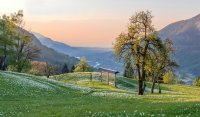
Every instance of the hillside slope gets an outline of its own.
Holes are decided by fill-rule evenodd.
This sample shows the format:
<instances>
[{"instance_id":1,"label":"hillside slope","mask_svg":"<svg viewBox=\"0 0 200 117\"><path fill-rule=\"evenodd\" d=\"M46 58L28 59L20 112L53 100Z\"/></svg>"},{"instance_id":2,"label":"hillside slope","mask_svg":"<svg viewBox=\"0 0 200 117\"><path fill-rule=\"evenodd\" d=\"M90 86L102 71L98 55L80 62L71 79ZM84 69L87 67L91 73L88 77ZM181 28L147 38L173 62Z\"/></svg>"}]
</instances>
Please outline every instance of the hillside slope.
<instances>
[{"instance_id":1,"label":"hillside slope","mask_svg":"<svg viewBox=\"0 0 200 117\"><path fill-rule=\"evenodd\" d=\"M81 47L73 47L63 43L55 41L50 38L44 36L38 33L33 33L39 40L42 44L57 51L58 52L64 53L64 54L72 56L79 58L84 56L85 57L87 58L89 64L92 66L97 68L102 67L113 69L120 71L122 74L123 69L122 68L122 64L118 62L115 61L115 56L112 50L113 49L105 48L99 48Z\"/></svg>"},{"instance_id":2,"label":"hillside slope","mask_svg":"<svg viewBox=\"0 0 200 117\"><path fill-rule=\"evenodd\" d=\"M81 77L76 77L76 75L80 76L80 74L71 74L62 76L64 79L73 81L74 77L79 85L81 81L87 83L82 86L68 82L56 81L52 79L47 79L44 77L38 77L30 75L20 73L4 72L0 71L0 116L10 116L8 117L17 116L23 117L32 116L74 116L102 116L106 117L111 116L152 116L158 117L163 116L189 116L198 117L200 113L200 99L199 97L200 93L199 88L195 87L180 85L163 85L163 88L172 92L178 92L176 93L170 93L170 92L158 95L158 94L150 95L152 94L146 94L143 96L138 96L137 94L131 93L125 91L121 91L122 89L112 87L102 83L96 84L99 87L94 87L92 83L96 81L89 81L86 76L82 73ZM122 78L123 85L131 89L136 89L132 86L137 84L132 80L129 82L127 78L124 82ZM131 85L125 83L127 83L134 83ZM72 76L70 79L69 75Z\"/></svg>"},{"instance_id":3,"label":"hillside slope","mask_svg":"<svg viewBox=\"0 0 200 117\"><path fill-rule=\"evenodd\" d=\"M170 38L174 43L176 49L175 58L178 62L180 65L180 71L181 69L183 73L184 72L190 73L196 76L200 75L200 52L200 15L198 15L194 17L193 18L176 22L169 25L159 31L159 34L162 39Z\"/></svg>"},{"instance_id":4,"label":"hillside slope","mask_svg":"<svg viewBox=\"0 0 200 117\"><path fill-rule=\"evenodd\" d=\"M35 45L36 46L41 50L38 57L33 60L35 60L49 62L47 63L57 66L61 67L59 66L61 66L65 63L67 63L69 68L70 67L73 65L77 64L79 60L78 59L74 57L69 57L71 56L61 53L60 53L56 51L41 44L39 40L32 34L30 34L30 35L32 39L32 45Z\"/></svg>"}]
</instances>

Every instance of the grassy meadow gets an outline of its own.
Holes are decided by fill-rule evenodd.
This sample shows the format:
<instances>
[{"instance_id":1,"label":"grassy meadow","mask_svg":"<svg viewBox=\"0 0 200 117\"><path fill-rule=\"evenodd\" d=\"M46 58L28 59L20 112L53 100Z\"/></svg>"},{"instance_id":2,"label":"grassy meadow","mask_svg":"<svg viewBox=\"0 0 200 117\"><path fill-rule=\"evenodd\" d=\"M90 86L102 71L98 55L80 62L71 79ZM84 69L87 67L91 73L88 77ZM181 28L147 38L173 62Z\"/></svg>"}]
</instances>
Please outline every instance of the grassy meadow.
<instances>
[{"instance_id":1,"label":"grassy meadow","mask_svg":"<svg viewBox=\"0 0 200 117\"><path fill-rule=\"evenodd\" d=\"M148 117L198 117L200 114L200 88L198 87L181 85L176 84L172 85L162 84L162 94L158 94L156 89L154 94L150 94L150 89L151 83L147 83L145 95L141 96L137 96L137 81L135 80L122 77L118 77L117 82L117 88L104 82L102 83L98 73L92 73L93 77L91 81L89 73L72 73L52 76L48 79L42 76L35 76L26 74L10 72L0 72L0 116L5 117L3 116L13 117L11 116L20 117L24 117L31 116L35 117L42 116L75 116L79 117L82 116L95 117L100 116L105 117L109 116L110 117L114 116L123 117L141 116Z\"/></svg>"}]
</instances>

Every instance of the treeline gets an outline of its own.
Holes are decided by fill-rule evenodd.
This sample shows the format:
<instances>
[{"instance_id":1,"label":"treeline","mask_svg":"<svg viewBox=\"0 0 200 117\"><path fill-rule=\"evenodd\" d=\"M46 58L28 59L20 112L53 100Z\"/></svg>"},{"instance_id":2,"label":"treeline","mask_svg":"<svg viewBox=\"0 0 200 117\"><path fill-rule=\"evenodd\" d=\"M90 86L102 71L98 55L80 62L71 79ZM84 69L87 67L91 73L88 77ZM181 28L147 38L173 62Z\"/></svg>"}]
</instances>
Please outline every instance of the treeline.
<instances>
[{"instance_id":1,"label":"treeline","mask_svg":"<svg viewBox=\"0 0 200 117\"><path fill-rule=\"evenodd\" d=\"M29 72L28 73L41 76L47 76L47 78L52 75L61 74L76 72L89 72L93 71L93 68L88 65L87 62L86 58L82 57L84 58L81 58L79 63L75 65L73 65L70 69L69 66L68 67L67 63L64 63L62 67L55 66L51 65L46 62L38 61L33 61L31 62L31 66L32 66Z\"/></svg>"},{"instance_id":2,"label":"treeline","mask_svg":"<svg viewBox=\"0 0 200 117\"><path fill-rule=\"evenodd\" d=\"M173 42L169 39L165 39L164 41L159 37L152 24L152 20L153 16L152 16L150 11L142 11L134 14L130 19L130 21L128 27L127 32L122 32L117 38L115 43L114 44L114 51L117 56L118 59L123 61L125 69L124 71L124 75L130 77L138 79L138 93L139 95L143 95L145 90L146 85L145 82L147 81L151 81L152 83L151 93L153 93L154 92L155 84L158 83L159 91L160 94L161 92L160 83L164 82L163 81L164 76L173 74L174 68L178 67L177 63L173 60L171 59L171 55L174 51Z\"/></svg>"}]
</instances>

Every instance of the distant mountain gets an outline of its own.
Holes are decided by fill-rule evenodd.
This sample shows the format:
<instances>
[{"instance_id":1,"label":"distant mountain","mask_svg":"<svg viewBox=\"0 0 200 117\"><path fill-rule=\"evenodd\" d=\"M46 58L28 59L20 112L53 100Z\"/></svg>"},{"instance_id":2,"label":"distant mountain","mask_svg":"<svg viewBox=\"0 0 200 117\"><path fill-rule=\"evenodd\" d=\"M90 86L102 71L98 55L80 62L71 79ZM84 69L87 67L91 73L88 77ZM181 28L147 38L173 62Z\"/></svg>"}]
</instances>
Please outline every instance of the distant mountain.
<instances>
[{"instance_id":1,"label":"distant mountain","mask_svg":"<svg viewBox=\"0 0 200 117\"><path fill-rule=\"evenodd\" d=\"M70 56L65 54L61 53L58 52L53 49L47 47L41 44L41 43L34 35L30 33L30 35L32 39L32 44L33 46L37 46L40 50L41 48L41 50L38 57L33 60L48 62L50 64L60 67L65 63L69 64L68 65L68 67L72 67L73 65L77 64L79 60L77 58L73 57Z\"/></svg>"},{"instance_id":2,"label":"distant mountain","mask_svg":"<svg viewBox=\"0 0 200 117\"><path fill-rule=\"evenodd\" d=\"M189 73L196 76L200 75L200 15L198 15L194 17L193 18L176 22L171 24L167 26L161 30L159 32L160 37L164 39L169 38L172 40L174 44L176 49L175 58L178 62L180 64L180 68L181 72L184 72Z\"/></svg>"},{"instance_id":3,"label":"distant mountain","mask_svg":"<svg viewBox=\"0 0 200 117\"><path fill-rule=\"evenodd\" d=\"M102 67L113 69L120 71L122 74L122 64L118 62L115 61L115 56L112 50L113 49L107 48L99 48L81 47L73 47L66 44L60 42L54 41L53 40L38 33L33 33L39 40L42 44L57 51L68 55L73 56L77 58L84 57L88 60L88 63L92 66L97 68Z\"/></svg>"},{"instance_id":4,"label":"distant mountain","mask_svg":"<svg viewBox=\"0 0 200 117\"><path fill-rule=\"evenodd\" d=\"M193 78L196 76L200 75L200 15L198 15L190 19L180 21L170 24L159 31L159 36L163 39L170 38L173 42L176 49L175 55L174 56L181 68L177 71L180 71L180 74L187 74L188 77ZM89 62L89 64L95 67L104 67L118 70L122 73L123 69L121 63L117 62L116 63L114 59L116 57L111 49L101 48L93 48L77 47L73 47L66 44L54 41L53 40L42 35L37 33L33 33L39 40L42 44L59 52L72 56L79 58L80 57L85 56Z\"/></svg>"},{"instance_id":5,"label":"distant mountain","mask_svg":"<svg viewBox=\"0 0 200 117\"><path fill-rule=\"evenodd\" d=\"M53 40L38 33L33 33L42 44L50 48L57 48L55 49L60 51L64 48L68 50L68 49L72 49L71 48L69 45L62 43L54 41Z\"/></svg>"}]
</instances>

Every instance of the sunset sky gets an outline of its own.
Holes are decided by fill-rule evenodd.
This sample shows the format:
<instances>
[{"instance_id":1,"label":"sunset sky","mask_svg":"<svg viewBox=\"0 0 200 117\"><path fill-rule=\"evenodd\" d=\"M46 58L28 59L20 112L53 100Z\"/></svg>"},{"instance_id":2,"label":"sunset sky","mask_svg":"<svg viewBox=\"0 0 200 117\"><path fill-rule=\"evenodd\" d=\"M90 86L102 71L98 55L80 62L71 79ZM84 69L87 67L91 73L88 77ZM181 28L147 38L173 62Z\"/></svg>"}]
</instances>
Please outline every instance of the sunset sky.
<instances>
[{"instance_id":1,"label":"sunset sky","mask_svg":"<svg viewBox=\"0 0 200 117\"><path fill-rule=\"evenodd\" d=\"M57 41L63 42L70 45L74 46L105 47L111 47L119 33L125 30L131 16L136 12L142 10L151 10L154 17L153 19L153 23L157 30L158 30L171 23L176 21L190 18L200 13L200 0L0 0L0 16L4 13L9 14L16 11L20 9L24 10L25 19L26 23L26 29L36 32L40 33Z\"/></svg>"}]
</instances>

